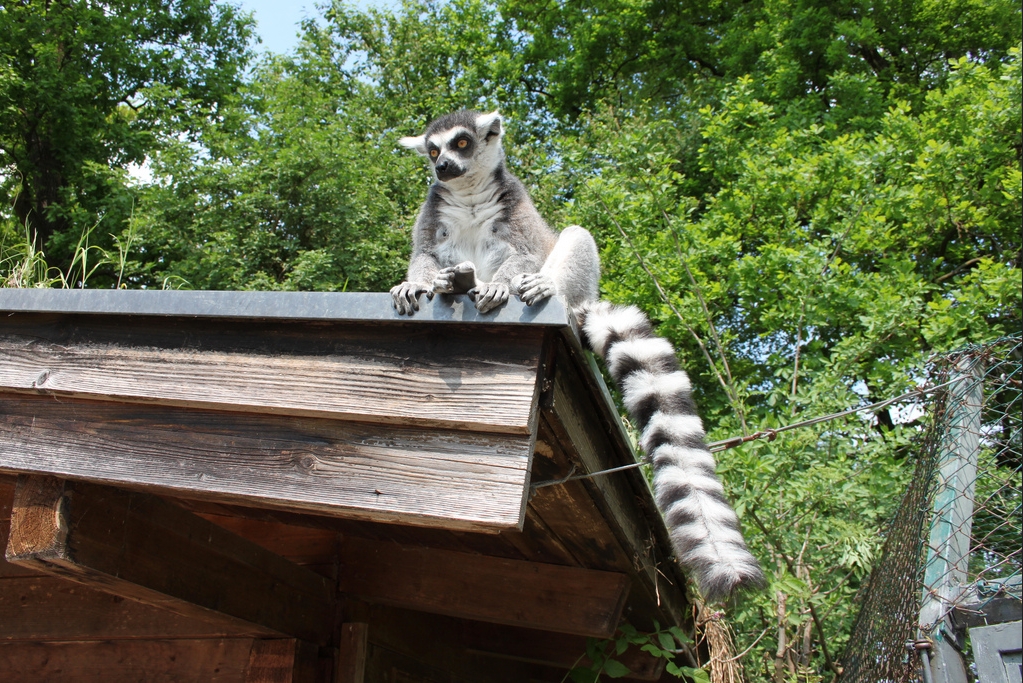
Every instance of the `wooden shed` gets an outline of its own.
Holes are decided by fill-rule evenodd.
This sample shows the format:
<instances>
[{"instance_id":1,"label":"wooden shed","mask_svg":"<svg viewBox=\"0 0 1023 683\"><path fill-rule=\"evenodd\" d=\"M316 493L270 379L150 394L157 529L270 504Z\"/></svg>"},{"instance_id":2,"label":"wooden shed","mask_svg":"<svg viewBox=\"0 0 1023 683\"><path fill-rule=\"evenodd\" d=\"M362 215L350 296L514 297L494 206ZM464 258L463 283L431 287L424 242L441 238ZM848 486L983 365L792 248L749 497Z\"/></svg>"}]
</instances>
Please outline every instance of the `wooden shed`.
<instances>
[{"instance_id":1,"label":"wooden shed","mask_svg":"<svg viewBox=\"0 0 1023 683\"><path fill-rule=\"evenodd\" d=\"M482 317L464 297L438 296L411 319L396 316L387 294L0 290L0 537L7 559L0 562L0 679L7 681L309 681L336 682L560 681L585 652L587 638L610 638L623 620L642 630L689 622L684 576L670 559L669 537L639 469L548 485L539 484L632 463L637 457L591 356L582 350L572 317L556 299L532 308L515 301ZM635 679L660 681L664 664L637 650L622 657Z\"/></svg>"}]
</instances>

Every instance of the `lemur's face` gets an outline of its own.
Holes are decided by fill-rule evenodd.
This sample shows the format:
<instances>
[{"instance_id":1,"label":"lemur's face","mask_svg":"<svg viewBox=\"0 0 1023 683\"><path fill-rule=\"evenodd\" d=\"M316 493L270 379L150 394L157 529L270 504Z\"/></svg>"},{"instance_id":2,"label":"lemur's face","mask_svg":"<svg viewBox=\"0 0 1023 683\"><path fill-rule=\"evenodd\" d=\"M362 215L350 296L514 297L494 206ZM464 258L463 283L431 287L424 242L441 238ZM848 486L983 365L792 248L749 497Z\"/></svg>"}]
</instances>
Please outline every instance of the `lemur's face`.
<instances>
[{"instance_id":1,"label":"lemur's face","mask_svg":"<svg viewBox=\"0 0 1023 683\"><path fill-rule=\"evenodd\" d=\"M498 113L480 114L473 112L458 112L435 120L424 135L413 138L402 138L400 142L403 146L415 149L429 159L436 179L444 184L463 177L470 182L478 178L480 174L492 171L501 161L501 137L502 133L501 118Z\"/></svg>"},{"instance_id":2,"label":"lemur's face","mask_svg":"<svg viewBox=\"0 0 1023 683\"><path fill-rule=\"evenodd\" d=\"M443 182L457 178L465 174L472 162L477 145L474 132L461 127L457 127L452 129L435 133L426 139L427 156L431 161L437 179Z\"/></svg>"}]
</instances>

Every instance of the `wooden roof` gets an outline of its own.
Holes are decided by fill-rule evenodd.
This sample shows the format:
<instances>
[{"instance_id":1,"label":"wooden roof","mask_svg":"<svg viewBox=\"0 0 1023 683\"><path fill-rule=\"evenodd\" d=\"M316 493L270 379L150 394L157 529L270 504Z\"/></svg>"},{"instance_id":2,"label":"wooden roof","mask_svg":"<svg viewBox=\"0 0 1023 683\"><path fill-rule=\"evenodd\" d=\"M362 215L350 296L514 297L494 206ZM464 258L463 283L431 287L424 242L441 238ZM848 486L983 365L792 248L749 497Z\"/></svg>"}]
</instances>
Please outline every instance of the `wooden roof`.
<instances>
[{"instance_id":1,"label":"wooden roof","mask_svg":"<svg viewBox=\"0 0 1023 683\"><path fill-rule=\"evenodd\" d=\"M683 575L674 563L663 523L639 469L536 488L539 483L635 462L629 439L591 356L582 350L572 317L556 299L531 308L516 300L484 317L463 297L438 296L411 319L396 316L387 294L0 290L0 535L9 561L0 563L0 671L38 680L59 664L82 680L118 680L117 661L179 679L214 665L218 680L252 680L273 668L278 680L358 681L557 681L584 652L587 637L610 638L623 618L641 630L688 622ZM636 677L658 681L664 664L632 651L625 656Z\"/></svg>"}]
</instances>

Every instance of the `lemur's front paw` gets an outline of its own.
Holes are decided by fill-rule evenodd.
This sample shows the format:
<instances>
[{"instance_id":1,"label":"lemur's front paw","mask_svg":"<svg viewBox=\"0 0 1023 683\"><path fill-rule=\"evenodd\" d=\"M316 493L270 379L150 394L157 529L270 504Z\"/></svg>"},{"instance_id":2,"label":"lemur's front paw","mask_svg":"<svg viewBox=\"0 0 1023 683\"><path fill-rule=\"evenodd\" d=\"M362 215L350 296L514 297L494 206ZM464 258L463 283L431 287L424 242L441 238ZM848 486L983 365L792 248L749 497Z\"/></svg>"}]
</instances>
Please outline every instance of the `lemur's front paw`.
<instances>
[{"instance_id":1,"label":"lemur's front paw","mask_svg":"<svg viewBox=\"0 0 1023 683\"><path fill-rule=\"evenodd\" d=\"M453 266L442 269L435 278L433 284L433 291L439 293L452 294L465 293L477 286L475 265L471 262L466 261Z\"/></svg>"},{"instance_id":2,"label":"lemur's front paw","mask_svg":"<svg viewBox=\"0 0 1023 683\"><path fill-rule=\"evenodd\" d=\"M392 305L397 310L400 315L411 315L420 308L418 299L420 295L425 293L428 299L432 299L433 295L433 291L429 286L422 283L408 282L404 282L390 289L392 300Z\"/></svg>"},{"instance_id":3,"label":"lemur's front paw","mask_svg":"<svg viewBox=\"0 0 1023 683\"><path fill-rule=\"evenodd\" d=\"M512 281L512 287L522 301L530 306L557 294L554 280L544 273L532 273L516 276Z\"/></svg>"},{"instance_id":4,"label":"lemur's front paw","mask_svg":"<svg viewBox=\"0 0 1023 683\"><path fill-rule=\"evenodd\" d=\"M474 288L468 292L469 296L474 299L477 308L481 313L485 313L507 302L509 297L509 285L502 283L494 282L492 283L480 283Z\"/></svg>"}]
</instances>

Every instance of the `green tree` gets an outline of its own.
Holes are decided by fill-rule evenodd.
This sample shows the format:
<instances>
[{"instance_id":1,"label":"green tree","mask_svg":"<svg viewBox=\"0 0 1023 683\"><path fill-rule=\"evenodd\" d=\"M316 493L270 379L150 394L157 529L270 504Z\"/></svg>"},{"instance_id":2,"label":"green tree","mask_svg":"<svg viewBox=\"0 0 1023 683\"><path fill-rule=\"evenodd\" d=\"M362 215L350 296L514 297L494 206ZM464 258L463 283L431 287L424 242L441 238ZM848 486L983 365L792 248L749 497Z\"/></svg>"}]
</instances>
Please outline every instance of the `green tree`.
<instances>
[{"instance_id":1,"label":"green tree","mask_svg":"<svg viewBox=\"0 0 1023 683\"><path fill-rule=\"evenodd\" d=\"M123 164L150 155L155 180L139 190L134 216L119 244L133 243L124 274L131 285L218 288L385 290L400 279L408 257L410 228L430 180L421 160L395 144L437 115L460 107L499 108L510 118L509 161L554 227L580 223L593 231L602 249L604 298L640 305L674 344L691 375L711 440L754 432L899 395L920 382L928 355L1021 329L1021 211L1020 8L1003 0L820 3L802 0L700 3L626 0L553 3L524 0L406 1L395 11L360 11L337 1L303 27L301 43L292 54L267 56L248 73L244 85L205 109L158 78L130 102L114 108L110 125L136 144L104 158L75 153L89 173L67 181L68 207L94 219L123 195ZM906 483L922 418L920 405L845 418L721 453L720 469L753 548L773 577L770 589L732 606L740 651L758 642L745 661L752 680L816 679L835 669L853 617L852 597L868 574L881 540L879 533ZM105 196L88 183L93 176L112 179ZM3 84L14 83L17 72L4 66ZM5 185L13 202L14 171Z\"/></svg>"},{"instance_id":2,"label":"green tree","mask_svg":"<svg viewBox=\"0 0 1023 683\"><path fill-rule=\"evenodd\" d=\"M1010 0L959 0L955 2L866 0L718 0L711 2L656 0L587 0L555 4L544 0L500 0L500 13L514 21L520 35L518 55L536 104L570 119L603 103L629 108L644 100L666 109L717 96L721 85L745 74L753 77L758 98L801 116L814 116L837 108L843 121L854 118L864 125L883 112L888 91L915 102L922 92L945 81L948 60L966 56L976 60L1002 59L1020 40L1020 7Z\"/></svg>"},{"instance_id":3,"label":"green tree","mask_svg":"<svg viewBox=\"0 0 1023 683\"><path fill-rule=\"evenodd\" d=\"M142 164L163 137L187 136L197 131L201 123L217 118L222 100L236 89L246 61L252 21L232 7L203 0L161 0L94 2L83 0L25 0L1 4L0 11L0 200L37 249L45 249L51 265L67 267L83 232L96 227L96 237L109 246L111 233L119 233L132 210L133 197L126 185L125 169L131 164Z\"/></svg>"},{"instance_id":4,"label":"green tree","mask_svg":"<svg viewBox=\"0 0 1023 683\"><path fill-rule=\"evenodd\" d=\"M402 12L356 11L340 3L324 8L324 22L307 21L294 54L270 56L255 66L250 81L219 120L205 129L200 145L174 144L154 156L154 171L164 180L147 188L137 217L139 249L130 267L134 283L156 286L166 283L216 289L260 289L385 290L401 279L407 264L410 231L430 178L421 159L399 148L397 138L421 131L436 112L468 107L495 107L513 97L502 84L510 80L503 26L492 6L473 0L445 3L407 2Z\"/></svg>"},{"instance_id":5,"label":"green tree","mask_svg":"<svg viewBox=\"0 0 1023 683\"><path fill-rule=\"evenodd\" d=\"M698 402L714 441L894 397L916 386L929 355L972 342L987 341L1022 328L1020 168L1020 49L1013 49L1006 64L982 65L964 58L952 63L945 85L928 93L916 110L897 102L874 125L878 132L838 134L832 125L791 126L792 120L756 96L755 83L743 78L723 90L719 106L702 108L695 116L701 145L692 159L692 133L657 115L621 120L610 110L584 122L585 135L564 142L565 167L589 170L572 184L572 202L545 201L548 212L593 228L602 246L603 297L642 306L675 343L698 388ZM838 657L854 616L853 594L867 575L881 540L879 535L910 474L919 407L848 418L720 454L720 468L756 553L774 574L770 589L743 602L734 616L742 650L765 632L763 653L784 652L779 664L784 679L791 668L822 675ZM762 677L778 679L772 664L761 670ZM687 176L690 168L704 179L695 185ZM567 174L548 179L560 186L570 179Z\"/></svg>"}]
</instances>

